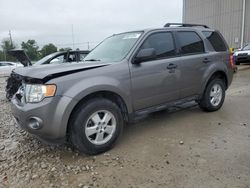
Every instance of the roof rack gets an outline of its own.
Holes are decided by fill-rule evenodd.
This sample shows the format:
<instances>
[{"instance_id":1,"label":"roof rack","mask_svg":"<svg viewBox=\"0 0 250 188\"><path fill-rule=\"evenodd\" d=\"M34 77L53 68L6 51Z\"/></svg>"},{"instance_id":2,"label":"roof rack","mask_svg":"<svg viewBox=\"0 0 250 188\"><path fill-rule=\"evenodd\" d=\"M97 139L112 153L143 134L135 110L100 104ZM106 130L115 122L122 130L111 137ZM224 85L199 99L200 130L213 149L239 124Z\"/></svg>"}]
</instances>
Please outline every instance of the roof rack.
<instances>
[{"instance_id":1,"label":"roof rack","mask_svg":"<svg viewBox=\"0 0 250 188\"><path fill-rule=\"evenodd\" d=\"M200 24L194 24L180 23L168 23L163 26L165 27L177 26L180 27L199 27L210 28L206 25Z\"/></svg>"}]
</instances>

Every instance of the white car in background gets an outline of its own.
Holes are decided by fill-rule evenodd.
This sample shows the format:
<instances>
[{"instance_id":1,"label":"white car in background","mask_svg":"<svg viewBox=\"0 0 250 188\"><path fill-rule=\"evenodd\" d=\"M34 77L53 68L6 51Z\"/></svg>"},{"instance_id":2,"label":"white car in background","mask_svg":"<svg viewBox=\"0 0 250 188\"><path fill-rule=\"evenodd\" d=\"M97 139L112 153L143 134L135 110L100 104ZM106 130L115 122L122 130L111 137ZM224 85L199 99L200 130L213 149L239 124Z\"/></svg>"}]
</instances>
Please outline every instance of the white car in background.
<instances>
[{"instance_id":1,"label":"white car in background","mask_svg":"<svg viewBox=\"0 0 250 188\"><path fill-rule=\"evenodd\" d=\"M235 52L234 55L235 64L238 65L240 65L240 63L250 63L250 43L248 44L244 47L238 51Z\"/></svg>"},{"instance_id":2,"label":"white car in background","mask_svg":"<svg viewBox=\"0 0 250 188\"><path fill-rule=\"evenodd\" d=\"M0 76L9 76L11 74L12 70L19 67L23 67L23 65L19 63L4 61L0 61Z\"/></svg>"}]
</instances>

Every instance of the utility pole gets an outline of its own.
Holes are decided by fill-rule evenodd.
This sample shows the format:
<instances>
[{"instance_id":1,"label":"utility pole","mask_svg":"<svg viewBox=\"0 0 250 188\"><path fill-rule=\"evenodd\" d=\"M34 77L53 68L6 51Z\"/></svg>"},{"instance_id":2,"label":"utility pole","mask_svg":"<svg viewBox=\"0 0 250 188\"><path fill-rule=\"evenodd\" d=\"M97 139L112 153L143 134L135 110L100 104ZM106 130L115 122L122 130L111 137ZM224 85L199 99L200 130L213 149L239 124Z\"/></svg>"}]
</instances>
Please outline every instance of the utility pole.
<instances>
[{"instance_id":1,"label":"utility pole","mask_svg":"<svg viewBox=\"0 0 250 188\"><path fill-rule=\"evenodd\" d=\"M12 39L11 30L9 30L9 34L10 40L11 48L13 48L13 43Z\"/></svg>"},{"instance_id":2,"label":"utility pole","mask_svg":"<svg viewBox=\"0 0 250 188\"><path fill-rule=\"evenodd\" d=\"M90 48L89 42L88 41L87 43L88 51Z\"/></svg>"},{"instance_id":3,"label":"utility pole","mask_svg":"<svg viewBox=\"0 0 250 188\"><path fill-rule=\"evenodd\" d=\"M4 56L5 61L7 61L6 52L7 51L3 50Z\"/></svg>"},{"instance_id":4,"label":"utility pole","mask_svg":"<svg viewBox=\"0 0 250 188\"><path fill-rule=\"evenodd\" d=\"M73 49L75 49L74 39L74 35L73 24L70 26L72 26L71 31L72 29L72 41Z\"/></svg>"},{"instance_id":5,"label":"utility pole","mask_svg":"<svg viewBox=\"0 0 250 188\"><path fill-rule=\"evenodd\" d=\"M243 8L242 13L242 20L241 35L241 48L245 47L244 46L244 38L245 30L244 32L245 28L245 16L246 12L245 14L246 10L246 0L243 0L243 5L242 10Z\"/></svg>"}]
</instances>

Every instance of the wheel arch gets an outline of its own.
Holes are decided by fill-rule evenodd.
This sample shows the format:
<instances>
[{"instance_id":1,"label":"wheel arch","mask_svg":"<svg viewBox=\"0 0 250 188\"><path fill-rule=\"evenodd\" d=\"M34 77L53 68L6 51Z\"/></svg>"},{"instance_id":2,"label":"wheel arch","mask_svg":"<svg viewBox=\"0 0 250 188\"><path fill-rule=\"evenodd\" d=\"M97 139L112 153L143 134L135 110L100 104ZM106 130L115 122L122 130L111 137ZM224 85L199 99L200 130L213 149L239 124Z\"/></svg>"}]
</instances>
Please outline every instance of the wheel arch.
<instances>
[{"instance_id":1,"label":"wheel arch","mask_svg":"<svg viewBox=\"0 0 250 188\"><path fill-rule=\"evenodd\" d=\"M225 84L226 90L228 87L228 80L227 75L224 71L220 70L216 70L218 71L213 72L208 78L203 86L202 91L202 95L203 95L205 90L207 86L210 82L212 80L216 78L219 78L223 80Z\"/></svg>"},{"instance_id":2,"label":"wheel arch","mask_svg":"<svg viewBox=\"0 0 250 188\"><path fill-rule=\"evenodd\" d=\"M95 98L104 98L110 100L116 104L118 105L118 106L121 110L123 117L123 118L127 123L129 120L129 111L125 101L120 95L112 91L104 90L100 91L97 91L89 94L85 96L80 100L76 104L73 108L70 114L67 124L66 134L68 135L70 129L70 125L72 120L78 109L88 101Z\"/></svg>"}]
</instances>

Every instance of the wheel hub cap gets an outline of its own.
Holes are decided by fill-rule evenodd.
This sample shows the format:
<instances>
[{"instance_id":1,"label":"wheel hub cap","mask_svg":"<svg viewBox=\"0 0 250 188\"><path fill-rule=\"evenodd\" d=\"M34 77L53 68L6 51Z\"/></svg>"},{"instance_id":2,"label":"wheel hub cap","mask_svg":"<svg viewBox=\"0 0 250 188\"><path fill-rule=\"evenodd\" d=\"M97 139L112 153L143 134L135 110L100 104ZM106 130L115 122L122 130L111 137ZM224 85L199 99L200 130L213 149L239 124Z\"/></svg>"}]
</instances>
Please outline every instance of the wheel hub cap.
<instances>
[{"instance_id":1,"label":"wheel hub cap","mask_svg":"<svg viewBox=\"0 0 250 188\"><path fill-rule=\"evenodd\" d=\"M219 84L215 84L211 89L210 94L210 103L215 107L219 105L222 99L222 95L223 95L221 86Z\"/></svg>"},{"instance_id":2,"label":"wheel hub cap","mask_svg":"<svg viewBox=\"0 0 250 188\"><path fill-rule=\"evenodd\" d=\"M110 111L105 110L101 110L92 114L88 119L85 126L85 133L88 140L92 143L96 145L101 145L107 143L112 137L116 129L116 120L114 116Z\"/></svg>"}]
</instances>

